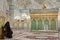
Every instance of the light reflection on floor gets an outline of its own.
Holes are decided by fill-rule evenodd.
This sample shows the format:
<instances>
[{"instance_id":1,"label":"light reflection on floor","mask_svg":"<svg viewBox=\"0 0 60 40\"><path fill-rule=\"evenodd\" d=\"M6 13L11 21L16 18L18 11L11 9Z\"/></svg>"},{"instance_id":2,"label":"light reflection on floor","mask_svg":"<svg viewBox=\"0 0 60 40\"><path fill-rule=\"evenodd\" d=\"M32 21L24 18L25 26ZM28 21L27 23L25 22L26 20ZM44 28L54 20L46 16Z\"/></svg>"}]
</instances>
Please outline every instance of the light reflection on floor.
<instances>
[{"instance_id":1,"label":"light reflection on floor","mask_svg":"<svg viewBox=\"0 0 60 40\"><path fill-rule=\"evenodd\" d=\"M55 38L53 37L49 37L51 38L47 37L43 36L45 37L40 36L44 34L33 34L32 32L28 32L21 30L14 30L13 33L13 38L8 40L59 40L56 36ZM45 33L45 35L46 35L46 34ZM57 36L58 36L58 35L57 34Z\"/></svg>"}]
</instances>

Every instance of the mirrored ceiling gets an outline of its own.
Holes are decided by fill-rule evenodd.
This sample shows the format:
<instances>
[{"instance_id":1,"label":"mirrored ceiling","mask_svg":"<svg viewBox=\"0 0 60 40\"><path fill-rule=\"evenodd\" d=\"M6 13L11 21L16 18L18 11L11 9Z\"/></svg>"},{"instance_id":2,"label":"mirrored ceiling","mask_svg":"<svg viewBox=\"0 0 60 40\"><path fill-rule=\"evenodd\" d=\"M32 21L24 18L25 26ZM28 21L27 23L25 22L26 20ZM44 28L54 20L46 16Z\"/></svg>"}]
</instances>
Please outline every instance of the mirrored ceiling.
<instances>
[{"instance_id":1,"label":"mirrored ceiling","mask_svg":"<svg viewBox=\"0 0 60 40\"><path fill-rule=\"evenodd\" d=\"M30 1L26 0L0 0L0 10L9 10L9 6L13 5L13 8L15 6L14 10L15 9L17 8L18 9L42 9L42 5L46 4L44 5L46 5L46 9L59 8L60 8L60 0L28 0Z\"/></svg>"}]
</instances>

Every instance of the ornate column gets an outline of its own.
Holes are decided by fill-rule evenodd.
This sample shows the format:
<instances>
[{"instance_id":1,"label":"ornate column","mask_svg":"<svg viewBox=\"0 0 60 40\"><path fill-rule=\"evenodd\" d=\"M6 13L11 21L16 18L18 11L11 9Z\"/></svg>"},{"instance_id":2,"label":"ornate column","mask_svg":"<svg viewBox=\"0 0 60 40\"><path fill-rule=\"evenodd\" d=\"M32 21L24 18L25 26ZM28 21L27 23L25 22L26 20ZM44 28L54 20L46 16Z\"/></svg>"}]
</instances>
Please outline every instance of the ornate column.
<instances>
[{"instance_id":1,"label":"ornate column","mask_svg":"<svg viewBox=\"0 0 60 40\"><path fill-rule=\"evenodd\" d=\"M8 21L10 21L11 27L13 27L14 15L14 9L12 4L13 0L7 0L9 7L8 14L7 12L8 17Z\"/></svg>"},{"instance_id":2,"label":"ornate column","mask_svg":"<svg viewBox=\"0 0 60 40\"><path fill-rule=\"evenodd\" d=\"M36 19L36 30L38 30L38 19Z\"/></svg>"},{"instance_id":3,"label":"ornate column","mask_svg":"<svg viewBox=\"0 0 60 40\"><path fill-rule=\"evenodd\" d=\"M44 17L43 15L42 20L42 26L43 24L42 28L43 28L42 30L44 30Z\"/></svg>"},{"instance_id":4,"label":"ornate column","mask_svg":"<svg viewBox=\"0 0 60 40\"><path fill-rule=\"evenodd\" d=\"M49 30L51 30L51 16L49 16Z\"/></svg>"},{"instance_id":5,"label":"ornate column","mask_svg":"<svg viewBox=\"0 0 60 40\"><path fill-rule=\"evenodd\" d=\"M56 18L56 29L58 32L58 15Z\"/></svg>"}]
</instances>

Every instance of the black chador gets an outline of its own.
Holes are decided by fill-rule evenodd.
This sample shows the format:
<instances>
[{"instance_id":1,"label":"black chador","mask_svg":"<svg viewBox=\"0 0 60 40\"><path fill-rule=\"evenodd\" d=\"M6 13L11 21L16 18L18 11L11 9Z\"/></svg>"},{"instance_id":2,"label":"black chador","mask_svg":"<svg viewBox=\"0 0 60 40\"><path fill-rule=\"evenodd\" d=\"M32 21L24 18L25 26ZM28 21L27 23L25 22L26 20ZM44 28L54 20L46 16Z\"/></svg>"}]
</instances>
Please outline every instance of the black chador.
<instances>
[{"instance_id":1,"label":"black chador","mask_svg":"<svg viewBox=\"0 0 60 40\"><path fill-rule=\"evenodd\" d=\"M10 27L10 23L9 22L6 22L5 26L4 24L4 36L7 38L12 38L12 35L13 33Z\"/></svg>"}]
</instances>

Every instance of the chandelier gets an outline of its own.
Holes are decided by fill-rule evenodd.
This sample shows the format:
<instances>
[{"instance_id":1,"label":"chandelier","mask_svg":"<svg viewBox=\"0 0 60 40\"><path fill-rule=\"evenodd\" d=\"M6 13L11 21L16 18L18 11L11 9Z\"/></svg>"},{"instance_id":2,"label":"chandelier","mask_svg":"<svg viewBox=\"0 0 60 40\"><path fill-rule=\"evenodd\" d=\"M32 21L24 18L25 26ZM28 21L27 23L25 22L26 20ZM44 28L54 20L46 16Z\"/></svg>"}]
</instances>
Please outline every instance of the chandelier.
<instances>
[{"instance_id":1,"label":"chandelier","mask_svg":"<svg viewBox=\"0 0 60 40\"><path fill-rule=\"evenodd\" d=\"M42 8L45 9L46 9L46 4L44 4L46 3L42 4Z\"/></svg>"}]
</instances>

